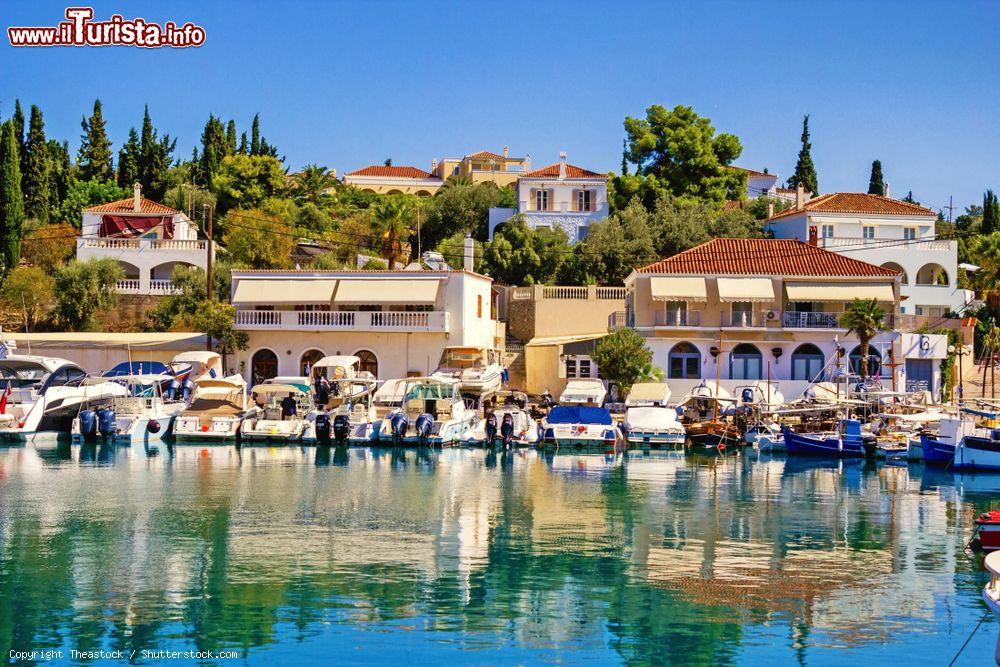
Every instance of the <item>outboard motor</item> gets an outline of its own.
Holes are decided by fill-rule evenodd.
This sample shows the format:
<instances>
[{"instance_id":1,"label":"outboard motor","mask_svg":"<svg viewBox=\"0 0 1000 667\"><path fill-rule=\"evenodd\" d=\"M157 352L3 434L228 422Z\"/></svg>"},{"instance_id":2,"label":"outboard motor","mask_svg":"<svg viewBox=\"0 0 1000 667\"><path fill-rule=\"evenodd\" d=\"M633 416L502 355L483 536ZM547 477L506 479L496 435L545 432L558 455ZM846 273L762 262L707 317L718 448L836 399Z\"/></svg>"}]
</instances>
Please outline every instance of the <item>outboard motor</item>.
<instances>
[{"instance_id":1,"label":"outboard motor","mask_svg":"<svg viewBox=\"0 0 1000 667\"><path fill-rule=\"evenodd\" d=\"M164 398L167 400L174 400L178 395L180 391L181 386L181 382L178 378L174 377L170 382L164 394Z\"/></svg>"},{"instance_id":2,"label":"outboard motor","mask_svg":"<svg viewBox=\"0 0 1000 667\"><path fill-rule=\"evenodd\" d=\"M492 447L495 442L498 430L497 419L495 413L490 412L486 417L485 425L486 445Z\"/></svg>"},{"instance_id":3,"label":"outboard motor","mask_svg":"<svg viewBox=\"0 0 1000 667\"><path fill-rule=\"evenodd\" d=\"M394 445L398 446L401 442L407 431L409 424L407 416L404 413L400 412L392 416L390 424L393 442Z\"/></svg>"},{"instance_id":4,"label":"outboard motor","mask_svg":"<svg viewBox=\"0 0 1000 667\"><path fill-rule=\"evenodd\" d=\"M415 428L416 434L421 445L425 445L431 433L434 420L433 416L427 413L423 413L415 420Z\"/></svg>"},{"instance_id":5,"label":"outboard motor","mask_svg":"<svg viewBox=\"0 0 1000 667\"><path fill-rule=\"evenodd\" d=\"M97 438L97 415L95 411L89 409L79 412L79 418L80 432L81 436L85 442L95 442Z\"/></svg>"},{"instance_id":6,"label":"outboard motor","mask_svg":"<svg viewBox=\"0 0 1000 667\"><path fill-rule=\"evenodd\" d=\"M193 391L194 385L194 381L189 377L182 383L182 399L186 402L190 401L191 395Z\"/></svg>"},{"instance_id":7,"label":"outboard motor","mask_svg":"<svg viewBox=\"0 0 1000 667\"><path fill-rule=\"evenodd\" d=\"M117 429L117 421L115 411L109 408L102 408L96 412L97 420L97 428L104 441L114 437Z\"/></svg>"},{"instance_id":8,"label":"outboard motor","mask_svg":"<svg viewBox=\"0 0 1000 667\"><path fill-rule=\"evenodd\" d=\"M324 412L319 412L315 419L315 436L318 445L326 447L331 446L331 427L329 415Z\"/></svg>"},{"instance_id":9,"label":"outboard motor","mask_svg":"<svg viewBox=\"0 0 1000 667\"><path fill-rule=\"evenodd\" d=\"M509 448L511 445L514 433L514 421L512 413L505 413L503 416L500 431L504 448Z\"/></svg>"},{"instance_id":10,"label":"outboard motor","mask_svg":"<svg viewBox=\"0 0 1000 667\"><path fill-rule=\"evenodd\" d=\"M333 435L338 447L344 446L347 442L351 432L351 426L348 415L340 414L335 416L333 424Z\"/></svg>"}]
</instances>

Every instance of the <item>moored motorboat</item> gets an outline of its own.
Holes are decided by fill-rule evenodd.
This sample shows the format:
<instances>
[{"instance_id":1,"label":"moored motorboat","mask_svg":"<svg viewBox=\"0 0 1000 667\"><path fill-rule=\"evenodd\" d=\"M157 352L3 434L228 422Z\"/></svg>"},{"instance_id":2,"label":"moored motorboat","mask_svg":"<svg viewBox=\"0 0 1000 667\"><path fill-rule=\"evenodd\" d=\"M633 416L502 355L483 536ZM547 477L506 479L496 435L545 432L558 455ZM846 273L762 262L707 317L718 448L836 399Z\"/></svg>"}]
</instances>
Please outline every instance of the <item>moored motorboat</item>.
<instances>
[{"instance_id":1,"label":"moored motorboat","mask_svg":"<svg viewBox=\"0 0 1000 667\"><path fill-rule=\"evenodd\" d=\"M448 446L459 443L473 424L475 412L467 406L462 398L457 380L443 377L416 377L406 379L403 386L401 404L383 418L377 437L378 442L395 445Z\"/></svg>"},{"instance_id":2,"label":"moored motorboat","mask_svg":"<svg viewBox=\"0 0 1000 667\"><path fill-rule=\"evenodd\" d=\"M342 446L349 444L361 445L368 444L375 437L382 422L375 405L377 393L375 380L356 378L354 383L365 383L370 385L368 389L356 395L353 401L346 400L343 396L329 402L324 408L315 407L307 416L307 425L303 435L303 442L309 444L329 445L334 444ZM394 388L389 390L390 396L394 392Z\"/></svg>"},{"instance_id":3,"label":"moored motorboat","mask_svg":"<svg viewBox=\"0 0 1000 667\"><path fill-rule=\"evenodd\" d=\"M651 406L647 407L627 407L622 430L630 444L646 448L683 445L687 436L685 426L678 421L676 409L668 407Z\"/></svg>"},{"instance_id":4,"label":"moored motorboat","mask_svg":"<svg viewBox=\"0 0 1000 667\"><path fill-rule=\"evenodd\" d=\"M245 382L241 376L236 375L226 378L215 378L203 376L195 380L191 401L175 420L173 436L178 441L193 441L207 440L223 442L236 440L240 424L249 406Z\"/></svg>"},{"instance_id":5,"label":"moored motorboat","mask_svg":"<svg viewBox=\"0 0 1000 667\"><path fill-rule=\"evenodd\" d=\"M359 357L352 355L331 355L322 358L312 366L310 375L314 388L314 398L318 408L333 408L345 401L351 403L373 390L377 381L373 373L360 369L361 361Z\"/></svg>"},{"instance_id":6,"label":"moored motorboat","mask_svg":"<svg viewBox=\"0 0 1000 667\"><path fill-rule=\"evenodd\" d=\"M988 608L999 621L1000 619L1000 550L996 550L988 554L984 560L984 569L989 573L990 577L989 581L984 588L982 593L982 597ZM995 650L995 662L1000 666L1000 635L998 635Z\"/></svg>"},{"instance_id":7,"label":"moored motorboat","mask_svg":"<svg viewBox=\"0 0 1000 667\"><path fill-rule=\"evenodd\" d=\"M308 423L306 416L312 409L312 403L308 394L301 386L289 384L262 383L252 388L251 395L254 405L247 411L240 426L240 436L243 441L254 442L292 443L301 440Z\"/></svg>"},{"instance_id":8,"label":"moored motorboat","mask_svg":"<svg viewBox=\"0 0 1000 667\"><path fill-rule=\"evenodd\" d=\"M589 406L571 406L559 405L554 407L542 421L541 425L542 437L538 446L546 448L557 448L564 447L576 449L593 448L605 451L623 448L624 440L621 431L607 409Z\"/></svg>"},{"instance_id":9,"label":"moored motorboat","mask_svg":"<svg viewBox=\"0 0 1000 667\"><path fill-rule=\"evenodd\" d=\"M444 348L438 367L432 374L433 377L443 377L458 380L459 391L477 396L488 396L500 391L502 385L503 371L498 351L488 348L461 346L450 346Z\"/></svg>"},{"instance_id":10,"label":"moored motorboat","mask_svg":"<svg viewBox=\"0 0 1000 667\"><path fill-rule=\"evenodd\" d=\"M165 399L164 390L175 380L175 376L165 373L145 373L130 375L113 374L104 376L126 388L127 395L113 398L109 408L114 418L114 434L99 433L101 437L112 437L116 445L137 445L160 441L171 432L175 418L186 407L183 401ZM81 412L74 421L72 430L74 439L89 440L97 435L94 431L95 417ZM97 419L98 431L101 425Z\"/></svg>"},{"instance_id":11,"label":"moored motorboat","mask_svg":"<svg viewBox=\"0 0 1000 667\"><path fill-rule=\"evenodd\" d=\"M602 380L593 377L592 379L574 379L568 381L558 400L558 405L566 405L596 407L601 407L607 395L607 384Z\"/></svg>"},{"instance_id":12,"label":"moored motorboat","mask_svg":"<svg viewBox=\"0 0 1000 667\"><path fill-rule=\"evenodd\" d=\"M860 458L865 456L865 441L861 431L861 422L854 419L844 419L839 422L840 430L829 433L820 433L802 434L792 431L787 425L783 426L782 431L787 452L791 456L815 456L841 458Z\"/></svg>"},{"instance_id":13,"label":"moored motorboat","mask_svg":"<svg viewBox=\"0 0 1000 667\"><path fill-rule=\"evenodd\" d=\"M976 532L974 539L982 550L987 551L991 551L1000 550L1000 509L994 509L980 514L975 520Z\"/></svg>"}]
</instances>

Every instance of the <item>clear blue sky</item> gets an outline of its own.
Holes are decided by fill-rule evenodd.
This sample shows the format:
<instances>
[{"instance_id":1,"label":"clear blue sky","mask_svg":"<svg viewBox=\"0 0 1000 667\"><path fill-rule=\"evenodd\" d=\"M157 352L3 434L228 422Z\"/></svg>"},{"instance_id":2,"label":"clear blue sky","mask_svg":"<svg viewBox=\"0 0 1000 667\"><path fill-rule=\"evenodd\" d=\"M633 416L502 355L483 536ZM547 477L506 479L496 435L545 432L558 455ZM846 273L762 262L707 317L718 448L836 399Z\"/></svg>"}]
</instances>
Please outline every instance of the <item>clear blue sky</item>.
<instances>
[{"instance_id":1,"label":"clear blue sky","mask_svg":"<svg viewBox=\"0 0 1000 667\"><path fill-rule=\"evenodd\" d=\"M311 161L344 172L386 159L427 169L432 158L509 145L514 154L530 153L536 166L552 163L564 149L573 163L600 171L619 168L624 115L640 115L648 104L689 105L711 118L717 130L737 133L745 148L738 164L789 175L796 159L802 114L811 113L814 158L822 191L866 189L871 160L881 159L894 196L912 190L921 202L939 209L954 195L956 207L980 201L984 187L1000 188L1000 64L996 35L1000 20L1000 2L871 2L687 2L683 3L535 2L139 2L92 2L98 20L117 12L158 22L190 20L207 28L207 43L199 49L75 48L11 49L4 34L0 48L0 115L9 116L15 97L43 108L49 134L78 146L80 118L100 96L116 151L148 101L156 126L180 138L178 154L188 156L209 113L235 118L242 130L259 110L265 135L280 148L293 170ZM66 2L3 0L2 25L53 25L62 18Z\"/></svg>"}]
</instances>

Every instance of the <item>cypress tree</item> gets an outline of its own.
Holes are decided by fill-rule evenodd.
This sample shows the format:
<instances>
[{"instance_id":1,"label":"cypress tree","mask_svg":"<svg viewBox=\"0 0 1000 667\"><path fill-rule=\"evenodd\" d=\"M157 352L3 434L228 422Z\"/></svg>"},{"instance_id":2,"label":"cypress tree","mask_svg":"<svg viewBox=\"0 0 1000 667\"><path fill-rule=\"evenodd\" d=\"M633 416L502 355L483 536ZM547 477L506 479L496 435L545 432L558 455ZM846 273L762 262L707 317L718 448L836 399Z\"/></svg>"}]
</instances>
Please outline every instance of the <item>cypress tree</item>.
<instances>
[{"instance_id":1,"label":"cypress tree","mask_svg":"<svg viewBox=\"0 0 1000 667\"><path fill-rule=\"evenodd\" d=\"M874 160L872 164L869 184L868 189L868 194L885 195L885 185L880 160Z\"/></svg>"},{"instance_id":2,"label":"cypress tree","mask_svg":"<svg viewBox=\"0 0 1000 667\"><path fill-rule=\"evenodd\" d=\"M1000 230L1000 204L996 195L992 190L987 190L984 196L983 206L982 233L988 235Z\"/></svg>"},{"instance_id":3,"label":"cypress tree","mask_svg":"<svg viewBox=\"0 0 1000 667\"><path fill-rule=\"evenodd\" d=\"M246 132L242 132L239 145L237 152L240 154L245 155L249 152Z\"/></svg>"},{"instance_id":4,"label":"cypress tree","mask_svg":"<svg viewBox=\"0 0 1000 667\"><path fill-rule=\"evenodd\" d=\"M26 167L22 175L22 187L24 195L24 205L26 216L47 223L49 219L50 191L49 174L50 162L42 115L37 105L32 105L30 118L29 131L25 146L26 158L22 161Z\"/></svg>"},{"instance_id":5,"label":"cypress tree","mask_svg":"<svg viewBox=\"0 0 1000 667\"><path fill-rule=\"evenodd\" d=\"M20 157L23 159L25 143L25 117L19 99L16 99L14 112L11 120L13 124L14 131Z\"/></svg>"},{"instance_id":6,"label":"cypress tree","mask_svg":"<svg viewBox=\"0 0 1000 667\"><path fill-rule=\"evenodd\" d=\"M794 187L798 184L802 184L805 190L815 195L819 194L816 170L811 155L811 146L809 129L808 125L809 115L804 115L801 139L801 146L794 172L788 183L789 187Z\"/></svg>"},{"instance_id":7,"label":"cypress tree","mask_svg":"<svg viewBox=\"0 0 1000 667\"><path fill-rule=\"evenodd\" d=\"M50 221L59 221L59 211L68 193L72 177L72 169L69 155L68 142L60 143L55 140L49 140L47 144L49 160L49 172L50 184L49 188L50 200Z\"/></svg>"},{"instance_id":8,"label":"cypress tree","mask_svg":"<svg viewBox=\"0 0 1000 667\"><path fill-rule=\"evenodd\" d=\"M0 140L0 251L2 251L5 269L8 271L16 266L20 257L20 248L24 210L24 205L21 187L21 177L16 132L13 122L4 123Z\"/></svg>"},{"instance_id":9,"label":"cypress tree","mask_svg":"<svg viewBox=\"0 0 1000 667\"><path fill-rule=\"evenodd\" d=\"M202 148L199 173L202 185L210 185L212 177L218 169L219 165L226 154L226 146L225 129L220 119L211 115L202 133Z\"/></svg>"},{"instance_id":10,"label":"cypress tree","mask_svg":"<svg viewBox=\"0 0 1000 667\"><path fill-rule=\"evenodd\" d=\"M226 131L226 138L227 154L234 154L237 150L235 121L231 120L227 122Z\"/></svg>"},{"instance_id":11,"label":"cypress tree","mask_svg":"<svg viewBox=\"0 0 1000 667\"><path fill-rule=\"evenodd\" d=\"M93 113L89 120L85 118L82 123L83 132L78 160L82 180L96 180L102 182L110 182L114 180L114 171L112 165L111 143L107 136L101 103L99 99L94 102Z\"/></svg>"},{"instance_id":12,"label":"cypress tree","mask_svg":"<svg viewBox=\"0 0 1000 667\"><path fill-rule=\"evenodd\" d=\"M259 126L259 114L255 114L252 124L251 132L250 155L259 155L261 146Z\"/></svg>"},{"instance_id":13,"label":"cypress tree","mask_svg":"<svg viewBox=\"0 0 1000 667\"><path fill-rule=\"evenodd\" d=\"M141 146L138 134L134 128L130 128L128 139L119 152L118 163L117 184L124 189L131 190L135 182L139 181L139 162Z\"/></svg>"},{"instance_id":14,"label":"cypress tree","mask_svg":"<svg viewBox=\"0 0 1000 667\"><path fill-rule=\"evenodd\" d=\"M628 175L627 152L627 139L623 137L623 145L621 167L621 175L624 176Z\"/></svg>"},{"instance_id":15,"label":"cypress tree","mask_svg":"<svg viewBox=\"0 0 1000 667\"><path fill-rule=\"evenodd\" d=\"M147 105L145 109L137 162L138 170L138 179L147 197L153 199L160 199L166 192L171 155L176 145L176 140L172 140L168 134L159 139L157 132L153 126Z\"/></svg>"},{"instance_id":16,"label":"cypress tree","mask_svg":"<svg viewBox=\"0 0 1000 667\"><path fill-rule=\"evenodd\" d=\"M911 189L903 199L903 201L910 203L916 203L916 202L913 196L912 190Z\"/></svg>"}]
</instances>

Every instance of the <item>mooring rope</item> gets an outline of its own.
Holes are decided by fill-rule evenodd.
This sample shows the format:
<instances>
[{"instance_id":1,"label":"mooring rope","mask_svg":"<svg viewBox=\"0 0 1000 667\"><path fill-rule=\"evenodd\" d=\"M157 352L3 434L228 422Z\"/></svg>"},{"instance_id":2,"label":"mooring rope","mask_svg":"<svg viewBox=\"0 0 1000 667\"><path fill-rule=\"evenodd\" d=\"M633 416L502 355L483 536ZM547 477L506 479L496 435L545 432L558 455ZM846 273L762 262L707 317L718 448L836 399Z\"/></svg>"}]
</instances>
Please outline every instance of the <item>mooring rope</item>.
<instances>
[{"instance_id":1,"label":"mooring rope","mask_svg":"<svg viewBox=\"0 0 1000 667\"><path fill-rule=\"evenodd\" d=\"M991 612L987 610L974 628L958 651L949 663L947 667L953 667L953 666L978 630L985 620L989 617Z\"/></svg>"}]
</instances>

